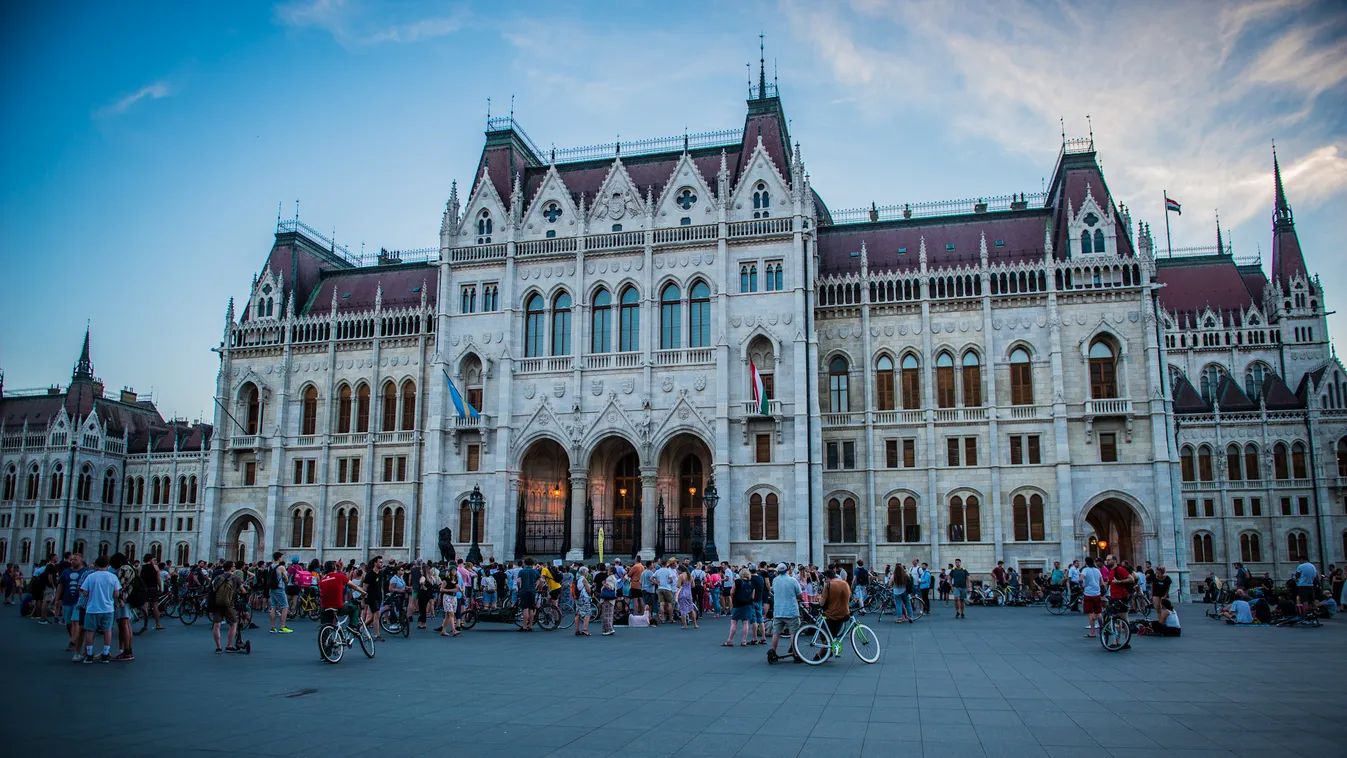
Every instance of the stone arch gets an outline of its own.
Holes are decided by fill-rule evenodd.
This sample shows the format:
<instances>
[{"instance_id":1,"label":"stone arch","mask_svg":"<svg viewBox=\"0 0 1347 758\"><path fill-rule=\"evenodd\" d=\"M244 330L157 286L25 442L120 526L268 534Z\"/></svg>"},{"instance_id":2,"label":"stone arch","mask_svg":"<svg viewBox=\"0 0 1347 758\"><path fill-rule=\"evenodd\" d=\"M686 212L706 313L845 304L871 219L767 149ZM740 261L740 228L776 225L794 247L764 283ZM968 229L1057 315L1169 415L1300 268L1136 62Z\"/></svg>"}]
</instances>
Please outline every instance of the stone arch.
<instances>
[{"instance_id":1,"label":"stone arch","mask_svg":"<svg viewBox=\"0 0 1347 758\"><path fill-rule=\"evenodd\" d=\"M770 345L775 362L779 362L783 353L783 345L779 338L760 324L756 324L740 341L739 348L741 360L745 364L749 361L751 346L754 341L760 338L765 339Z\"/></svg>"},{"instance_id":2,"label":"stone arch","mask_svg":"<svg viewBox=\"0 0 1347 758\"><path fill-rule=\"evenodd\" d=\"M252 508L244 507L236 510L227 518L220 531L219 550L227 558L233 560L254 561L266 554L267 549L265 521L261 513ZM240 540L246 530L253 535L252 544L244 544Z\"/></svg>"},{"instance_id":3,"label":"stone arch","mask_svg":"<svg viewBox=\"0 0 1347 758\"><path fill-rule=\"evenodd\" d=\"M651 465L647 455L642 455L643 446L633 431L623 425L613 425L600 428L596 427L577 450L576 460L585 462L586 468L600 448L611 440L618 439L630 445L637 453L642 466Z\"/></svg>"},{"instance_id":4,"label":"stone arch","mask_svg":"<svg viewBox=\"0 0 1347 758\"><path fill-rule=\"evenodd\" d=\"M1036 360L1037 352L1032 343L1025 339L1015 339L1006 345L1000 356L1000 362L1006 363L1010 363L1010 356L1018 349L1023 349L1028 355L1031 363Z\"/></svg>"},{"instance_id":5,"label":"stone arch","mask_svg":"<svg viewBox=\"0 0 1347 758\"><path fill-rule=\"evenodd\" d=\"M1090 346L1101 338L1108 340L1117 352L1115 358L1119 363L1129 358L1129 343L1128 339L1111 327L1102 317L1100 322L1086 335L1078 343L1078 351L1082 362L1088 362Z\"/></svg>"},{"instance_id":6,"label":"stone arch","mask_svg":"<svg viewBox=\"0 0 1347 758\"><path fill-rule=\"evenodd\" d=\"M1153 516L1138 498L1119 490L1108 490L1093 495L1077 510L1074 521L1077 525L1076 538L1089 549L1088 536L1092 531L1097 538L1108 540L1108 546L1099 550L1097 557L1102 558L1109 552L1134 563L1144 558L1145 540L1156 533ZM1109 536L1101 536L1101 530Z\"/></svg>"},{"instance_id":7,"label":"stone arch","mask_svg":"<svg viewBox=\"0 0 1347 758\"><path fill-rule=\"evenodd\" d=\"M682 434L686 434L694 436L698 439L711 451L715 451L714 439L709 430L689 423L682 423L673 425L661 430L658 437L653 440L649 447L651 451L661 451L658 455L646 456L645 460L649 463L652 459L658 461L664 450L674 438Z\"/></svg>"}]
</instances>

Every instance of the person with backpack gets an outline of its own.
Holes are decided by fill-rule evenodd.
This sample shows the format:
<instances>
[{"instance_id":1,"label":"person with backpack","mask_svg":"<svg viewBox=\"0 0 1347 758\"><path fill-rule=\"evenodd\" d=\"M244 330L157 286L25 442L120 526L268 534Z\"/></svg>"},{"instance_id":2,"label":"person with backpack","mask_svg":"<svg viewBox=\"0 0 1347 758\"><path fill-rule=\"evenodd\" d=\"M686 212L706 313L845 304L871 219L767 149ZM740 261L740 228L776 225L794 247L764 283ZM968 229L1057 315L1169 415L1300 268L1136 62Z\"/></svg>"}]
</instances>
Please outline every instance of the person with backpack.
<instances>
[{"instance_id":1,"label":"person with backpack","mask_svg":"<svg viewBox=\"0 0 1347 758\"><path fill-rule=\"evenodd\" d=\"M140 602L133 603L132 607L142 607L147 615L153 615L156 631L162 631L166 627L162 627L159 605L159 600L163 589L160 568L153 553L146 553L138 575L139 582L138 586L133 586L133 595L138 589Z\"/></svg>"},{"instance_id":2,"label":"person with backpack","mask_svg":"<svg viewBox=\"0 0 1347 758\"><path fill-rule=\"evenodd\" d=\"M213 637L217 654L224 652L239 653L238 639L240 617L236 605L236 600L243 587L242 577L234 571L234 561L225 560L221 571L212 578L208 614L212 624ZM228 623L228 632L223 650L221 646L220 628L223 623Z\"/></svg>"},{"instance_id":3,"label":"person with backpack","mask_svg":"<svg viewBox=\"0 0 1347 758\"><path fill-rule=\"evenodd\" d=\"M273 562L266 572L265 583L269 598L269 609L270 633L281 633L288 634L294 632L286 624L289 605L287 591L290 577L283 560L283 552L277 550L273 555ZM275 624L278 611L280 616L280 625Z\"/></svg>"},{"instance_id":4,"label":"person with backpack","mask_svg":"<svg viewBox=\"0 0 1347 758\"><path fill-rule=\"evenodd\" d=\"M852 594L856 599L858 603L860 615L865 615L865 607L866 599L870 577L869 571L865 568L864 560L858 558L852 573Z\"/></svg>"},{"instance_id":5,"label":"person with backpack","mask_svg":"<svg viewBox=\"0 0 1347 758\"><path fill-rule=\"evenodd\" d=\"M740 646L748 646L753 620L754 587L749 569L745 567L740 569L737 579L732 582L731 595L732 610L729 636L722 646L729 647L734 647L734 637L737 624L741 630L741 637Z\"/></svg>"},{"instance_id":6,"label":"person with backpack","mask_svg":"<svg viewBox=\"0 0 1347 758\"><path fill-rule=\"evenodd\" d=\"M575 636L590 636L588 630L589 617L592 610L592 591L588 567L581 566L578 571L574 580L571 585L572 598L575 611Z\"/></svg>"},{"instance_id":7,"label":"person with backpack","mask_svg":"<svg viewBox=\"0 0 1347 758\"><path fill-rule=\"evenodd\" d=\"M81 585L88 572L83 562L83 555L75 552L70 559L70 566L62 571L60 578L61 596L64 620L70 636L70 643L67 650L76 654L72 661L81 662L83 657L80 653L79 649L83 634L84 597L81 591Z\"/></svg>"}]
</instances>

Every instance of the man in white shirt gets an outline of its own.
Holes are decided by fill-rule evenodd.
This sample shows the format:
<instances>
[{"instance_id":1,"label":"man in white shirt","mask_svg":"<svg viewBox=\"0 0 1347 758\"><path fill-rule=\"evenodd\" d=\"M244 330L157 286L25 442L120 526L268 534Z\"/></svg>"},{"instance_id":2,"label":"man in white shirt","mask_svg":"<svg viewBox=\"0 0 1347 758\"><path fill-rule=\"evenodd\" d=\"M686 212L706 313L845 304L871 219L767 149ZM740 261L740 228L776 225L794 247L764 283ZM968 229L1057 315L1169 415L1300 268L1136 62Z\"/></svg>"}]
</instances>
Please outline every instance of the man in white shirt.
<instances>
[{"instance_id":1,"label":"man in white shirt","mask_svg":"<svg viewBox=\"0 0 1347 758\"><path fill-rule=\"evenodd\" d=\"M1086 557L1086 568L1080 571L1079 578L1083 591L1083 611L1088 615L1089 625L1085 636L1091 638L1096 637L1096 625L1102 613L1103 608L1102 585L1102 573L1095 567L1093 557Z\"/></svg>"},{"instance_id":2,"label":"man in white shirt","mask_svg":"<svg viewBox=\"0 0 1347 758\"><path fill-rule=\"evenodd\" d=\"M677 586L676 559L671 558L667 564L658 569L655 573L655 578L657 582L661 621L671 623L674 619L675 597Z\"/></svg>"},{"instance_id":3,"label":"man in white shirt","mask_svg":"<svg viewBox=\"0 0 1347 758\"><path fill-rule=\"evenodd\" d=\"M95 570L85 577L79 588L85 599L85 655L83 663L89 664L94 662L93 641L95 634L102 632L104 643L99 661L106 664L110 662L111 633L115 598L119 597L122 587L115 573L108 571L109 559L105 556L99 556L95 563Z\"/></svg>"},{"instance_id":4,"label":"man in white shirt","mask_svg":"<svg viewBox=\"0 0 1347 758\"><path fill-rule=\"evenodd\" d=\"M1254 620L1251 606L1243 589L1241 588L1236 590L1235 598L1221 614L1229 623L1238 624L1252 624Z\"/></svg>"},{"instance_id":5,"label":"man in white shirt","mask_svg":"<svg viewBox=\"0 0 1347 758\"><path fill-rule=\"evenodd\" d=\"M1318 575L1317 568L1307 560L1297 566L1295 574L1298 604L1303 605L1305 610L1316 608L1317 598L1314 589L1315 581Z\"/></svg>"}]
</instances>

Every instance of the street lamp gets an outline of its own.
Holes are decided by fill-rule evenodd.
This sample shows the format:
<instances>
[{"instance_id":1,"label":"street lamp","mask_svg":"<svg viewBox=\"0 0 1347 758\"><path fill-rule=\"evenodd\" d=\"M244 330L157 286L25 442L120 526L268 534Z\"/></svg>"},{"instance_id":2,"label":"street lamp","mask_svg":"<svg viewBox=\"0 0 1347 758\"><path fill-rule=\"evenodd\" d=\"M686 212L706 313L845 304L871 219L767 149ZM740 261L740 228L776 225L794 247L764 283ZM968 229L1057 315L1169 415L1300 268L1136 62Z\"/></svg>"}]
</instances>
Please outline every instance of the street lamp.
<instances>
[{"instance_id":1,"label":"street lamp","mask_svg":"<svg viewBox=\"0 0 1347 758\"><path fill-rule=\"evenodd\" d=\"M702 500L707 510L707 540L703 550L705 560L709 562L719 561L714 538L714 513L719 497L714 481L714 475L707 482L702 495Z\"/></svg>"},{"instance_id":2,"label":"street lamp","mask_svg":"<svg viewBox=\"0 0 1347 758\"><path fill-rule=\"evenodd\" d=\"M479 485L475 485L469 496L468 501L472 516L470 527L472 531L472 544L465 559L475 565L482 563L482 556L479 544L477 524L479 518L485 507L484 499Z\"/></svg>"}]
</instances>

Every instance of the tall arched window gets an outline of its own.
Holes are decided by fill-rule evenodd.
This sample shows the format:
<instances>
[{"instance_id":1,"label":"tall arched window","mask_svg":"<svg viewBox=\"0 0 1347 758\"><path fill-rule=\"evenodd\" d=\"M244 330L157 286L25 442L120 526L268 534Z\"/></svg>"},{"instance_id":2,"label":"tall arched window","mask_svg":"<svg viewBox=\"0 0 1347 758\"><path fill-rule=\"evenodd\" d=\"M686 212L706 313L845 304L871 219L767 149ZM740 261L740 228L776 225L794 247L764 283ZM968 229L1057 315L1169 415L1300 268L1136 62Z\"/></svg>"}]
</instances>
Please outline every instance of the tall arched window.
<instances>
[{"instance_id":1,"label":"tall arched window","mask_svg":"<svg viewBox=\"0 0 1347 758\"><path fill-rule=\"evenodd\" d=\"M681 305L680 301L681 293L678 287L672 283L665 286L661 292L661 310L660 349L673 349L679 347L681 343Z\"/></svg>"},{"instance_id":2,"label":"tall arched window","mask_svg":"<svg viewBox=\"0 0 1347 758\"><path fill-rule=\"evenodd\" d=\"M486 513L485 509L474 516L467 500L460 502L458 532L460 542L472 542L475 535L476 542L485 542L484 527Z\"/></svg>"},{"instance_id":3,"label":"tall arched window","mask_svg":"<svg viewBox=\"0 0 1347 758\"><path fill-rule=\"evenodd\" d=\"M610 351L611 340L612 298L610 293L605 289L600 289L595 294L592 301L591 352L596 353L606 353Z\"/></svg>"},{"instance_id":4,"label":"tall arched window","mask_svg":"<svg viewBox=\"0 0 1347 758\"><path fill-rule=\"evenodd\" d=\"M491 241L491 236L493 232L493 223L489 211L484 209L478 214L477 221L477 244L489 244Z\"/></svg>"},{"instance_id":5,"label":"tall arched window","mask_svg":"<svg viewBox=\"0 0 1347 758\"><path fill-rule=\"evenodd\" d=\"M300 435L315 435L318 409L318 390L310 384L304 391L302 397L301 422Z\"/></svg>"},{"instance_id":6,"label":"tall arched window","mask_svg":"<svg viewBox=\"0 0 1347 758\"><path fill-rule=\"evenodd\" d=\"M1210 563L1214 562L1214 556L1212 534L1203 532L1193 534L1193 557L1192 561L1198 563Z\"/></svg>"},{"instance_id":7,"label":"tall arched window","mask_svg":"<svg viewBox=\"0 0 1347 758\"><path fill-rule=\"evenodd\" d=\"M32 544L30 539L22 539L20 545L19 561L21 565L26 565L32 563Z\"/></svg>"},{"instance_id":8,"label":"tall arched window","mask_svg":"<svg viewBox=\"0 0 1347 758\"><path fill-rule=\"evenodd\" d=\"M1292 447L1291 459L1292 465L1292 477L1296 479L1303 479L1308 478L1306 458L1306 446L1301 442L1295 442Z\"/></svg>"},{"instance_id":9,"label":"tall arched window","mask_svg":"<svg viewBox=\"0 0 1347 758\"><path fill-rule=\"evenodd\" d=\"M968 407L978 407L982 405L981 384L981 370L979 357L976 353L970 350L963 355L962 362L962 384L963 406Z\"/></svg>"},{"instance_id":10,"label":"tall arched window","mask_svg":"<svg viewBox=\"0 0 1347 758\"><path fill-rule=\"evenodd\" d=\"M881 355L876 364L876 392L877 408L881 411L890 411L895 409L895 376L893 360L888 355Z\"/></svg>"},{"instance_id":11,"label":"tall arched window","mask_svg":"<svg viewBox=\"0 0 1347 758\"><path fill-rule=\"evenodd\" d=\"M1246 478L1251 481L1261 480L1261 466L1258 447L1252 443L1247 443L1244 448L1244 473Z\"/></svg>"},{"instance_id":12,"label":"tall arched window","mask_svg":"<svg viewBox=\"0 0 1347 758\"><path fill-rule=\"evenodd\" d=\"M1200 379L1200 393L1202 397L1207 403L1211 403L1215 402L1217 390L1219 386L1221 378L1225 375L1225 370L1220 366L1216 364L1208 364L1203 370Z\"/></svg>"},{"instance_id":13,"label":"tall arched window","mask_svg":"<svg viewBox=\"0 0 1347 758\"><path fill-rule=\"evenodd\" d=\"M768 492L765 497L761 494L755 493L750 497L749 510L749 528L751 540L779 540L779 504L777 494Z\"/></svg>"},{"instance_id":14,"label":"tall arched window","mask_svg":"<svg viewBox=\"0 0 1347 758\"><path fill-rule=\"evenodd\" d=\"M342 384L338 391L339 402L338 400L337 432L343 434L351 432L352 424L352 391L350 386L346 384Z\"/></svg>"},{"instance_id":15,"label":"tall arched window","mask_svg":"<svg viewBox=\"0 0 1347 758\"><path fill-rule=\"evenodd\" d=\"M1227 478L1231 481L1238 481L1242 480L1242 458L1240 445L1231 443L1228 447L1226 452Z\"/></svg>"},{"instance_id":16,"label":"tall arched window","mask_svg":"<svg viewBox=\"0 0 1347 758\"><path fill-rule=\"evenodd\" d=\"M137 477L135 483L135 504L140 505L144 505L144 499L145 481L144 477Z\"/></svg>"},{"instance_id":17,"label":"tall arched window","mask_svg":"<svg viewBox=\"0 0 1347 758\"><path fill-rule=\"evenodd\" d=\"M953 542L967 541L972 542L980 542L980 505L978 499L975 495L970 495L965 498L956 495L949 500L949 539Z\"/></svg>"},{"instance_id":18,"label":"tall arched window","mask_svg":"<svg viewBox=\"0 0 1347 758\"><path fill-rule=\"evenodd\" d=\"M1089 347L1090 387L1092 399L1114 398L1118 396L1115 355L1112 347L1104 339L1098 339Z\"/></svg>"},{"instance_id":19,"label":"tall arched window","mask_svg":"<svg viewBox=\"0 0 1347 758\"><path fill-rule=\"evenodd\" d=\"M828 506L828 542L842 542L850 543L857 541L857 520L856 501L848 496L840 502L837 498L830 499Z\"/></svg>"},{"instance_id":20,"label":"tall arched window","mask_svg":"<svg viewBox=\"0 0 1347 758\"><path fill-rule=\"evenodd\" d=\"M619 352L631 352L640 350L640 297L636 288L629 286L623 290L620 299Z\"/></svg>"},{"instance_id":21,"label":"tall arched window","mask_svg":"<svg viewBox=\"0 0 1347 758\"><path fill-rule=\"evenodd\" d=\"M1296 562L1303 562L1309 559L1307 534L1302 531L1293 531L1287 534L1287 556L1289 561Z\"/></svg>"},{"instance_id":22,"label":"tall arched window","mask_svg":"<svg viewBox=\"0 0 1347 758\"><path fill-rule=\"evenodd\" d=\"M184 504L188 502L187 479L184 475L179 477L178 496L178 504Z\"/></svg>"},{"instance_id":23,"label":"tall arched window","mask_svg":"<svg viewBox=\"0 0 1347 758\"><path fill-rule=\"evenodd\" d=\"M243 396L245 408L245 434L254 435L259 433L261 416L260 395L257 386L249 382L243 390Z\"/></svg>"},{"instance_id":24,"label":"tall arched window","mask_svg":"<svg viewBox=\"0 0 1347 758\"><path fill-rule=\"evenodd\" d=\"M764 182L758 182L754 188L753 199L753 205L754 211L753 218L765 218L769 217L770 197L768 189Z\"/></svg>"},{"instance_id":25,"label":"tall arched window","mask_svg":"<svg viewBox=\"0 0 1347 758\"><path fill-rule=\"evenodd\" d=\"M1012 502L1014 539L1018 541L1040 541L1045 539L1044 516L1044 510L1042 496L1036 493L1032 493L1027 497L1022 494L1015 495Z\"/></svg>"},{"instance_id":26,"label":"tall arched window","mask_svg":"<svg viewBox=\"0 0 1347 758\"><path fill-rule=\"evenodd\" d=\"M102 497L101 502L105 504L111 504L115 502L116 494L115 495L116 476L113 469L108 469L105 473L102 489ZM12 493L11 497L6 499L12 499Z\"/></svg>"},{"instance_id":27,"label":"tall arched window","mask_svg":"<svg viewBox=\"0 0 1347 758\"><path fill-rule=\"evenodd\" d=\"M1274 447L1273 453L1274 473L1274 478L1278 480L1290 479L1289 461L1287 448L1284 443L1278 442Z\"/></svg>"},{"instance_id":28,"label":"tall arched window","mask_svg":"<svg viewBox=\"0 0 1347 758\"><path fill-rule=\"evenodd\" d=\"M572 310L572 300L569 294L563 292L557 295L553 302L552 319L552 335L551 354L555 356L571 355Z\"/></svg>"},{"instance_id":29,"label":"tall arched window","mask_svg":"<svg viewBox=\"0 0 1347 758\"><path fill-rule=\"evenodd\" d=\"M195 475L188 477L188 501L191 505L197 503L197 496L198 486L197 477Z\"/></svg>"},{"instance_id":30,"label":"tall arched window","mask_svg":"<svg viewBox=\"0 0 1347 758\"><path fill-rule=\"evenodd\" d=\"M404 509L399 506L385 506L381 513L381 535L380 544L385 547L403 547L404 539L405 516Z\"/></svg>"},{"instance_id":31,"label":"tall arched window","mask_svg":"<svg viewBox=\"0 0 1347 758\"><path fill-rule=\"evenodd\" d=\"M408 379L401 384L401 420L400 429L409 431L416 428L416 388L414 380Z\"/></svg>"},{"instance_id":32,"label":"tall arched window","mask_svg":"<svg viewBox=\"0 0 1347 758\"><path fill-rule=\"evenodd\" d=\"M829 388L830 411L836 413L849 412L849 391L848 362L841 356L836 356L830 361L828 374Z\"/></svg>"},{"instance_id":33,"label":"tall arched window","mask_svg":"<svg viewBox=\"0 0 1347 758\"><path fill-rule=\"evenodd\" d=\"M1261 562L1261 540L1259 534L1250 532L1240 534L1240 540L1241 560L1244 562Z\"/></svg>"},{"instance_id":34,"label":"tall arched window","mask_svg":"<svg viewBox=\"0 0 1347 758\"><path fill-rule=\"evenodd\" d=\"M357 388L356 398L355 419L355 431L360 433L369 432L371 396L370 385L362 383Z\"/></svg>"},{"instance_id":35,"label":"tall arched window","mask_svg":"<svg viewBox=\"0 0 1347 758\"><path fill-rule=\"evenodd\" d=\"M388 381L383 384L381 395L382 413L382 422L381 431L395 431L397 419L397 388L393 382Z\"/></svg>"},{"instance_id":36,"label":"tall arched window","mask_svg":"<svg viewBox=\"0 0 1347 758\"><path fill-rule=\"evenodd\" d=\"M1096 229L1093 234L1094 246L1094 253L1105 253L1105 238L1102 230Z\"/></svg>"},{"instance_id":37,"label":"tall arched window","mask_svg":"<svg viewBox=\"0 0 1347 758\"><path fill-rule=\"evenodd\" d=\"M909 353L901 359L901 380L902 386L903 408L907 410L914 410L922 407L921 386L919 371L919 364L915 356Z\"/></svg>"},{"instance_id":38,"label":"tall arched window","mask_svg":"<svg viewBox=\"0 0 1347 758\"><path fill-rule=\"evenodd\" d=\"M1203 445L1198 448L1197 460L1198 474L1199 481L1213 481L1213 475L1212 451L1208 446Z\"/></svg>"},{"instance_id":39,"label":"tall arched window","mask_svg":"<svg viewBox=\"0 0 1347 758\"><path fill-rule=\"evenodd\" d=\"M8 541L0 538L0 563L3 563L7 565L8 559Z\"/></svg>"},{"instance_id":40,"label":"tall arched window","mask_svg":"<svg viewBox=\"0 0 1347 758\"><path fill-rule=\"evenodd\" d=\"M355 548L358 543L358 510L354 507L345 507L337 509L336 520L336 547L343 548Z\"/></svg>"},{"instance_id":41,"label":"tall arched window","mask_svg":"<svg viewBox=\"0 0 1347 758\"><path fill-rule=\"evenodd\" d=\"M941 408L951 408L955 406L955 386L954 363L952 355L947 352L942 352L936 358L936 394L937 406Z\"/></svg>"},{"instance_id":42,"label":"tall arched window","mask_svg":"<svg viewBox=\"0 0 1347 758\"><path fill-rule=\"evenodd\" d=\"M93 469L91 464L86 463L82 465L77 496L77 500L84 502L92 501Z\"/></svg>"},{"instance_id":43,"label":"tall arched window","mask_svg":"<svg viewBox=\"0 0 1347 758\"><path fill-rule=\"evenodd\" d=\"M697 281L690 290L689 313L689 347L710 347L710 288L704 281Z\"/></svg>"},{"instance_id":44,"label":"tall arched window","mask_svg":"<svg viewBox=\"0 0 1347 758\"><path fill-rule=\"evenodd\" d=\"M1347 477L1347 436L1339 440L1336 446L1337 462L1337 468L1339 477Z\"/></svg>"},{"instance_id":45,"label":"tall arched window","mask_svg":"<svg viewBox=\"0 0 1347 758\"><path fill-rule=\"evenodd\" d=\"M915 498L907 496L900 501L898 497L890 497L887 503L887 514L886 537L888 542L920 542L920 525L917 519L917 511Z\"/></svg>"},{"instance_id":46,"label":"tall arched window","mask_svg":"<svg viewBox=\"0 0 1347 758\"><path fill-rule=\"evenodd\" d=\"M176 564L180 567L189 565L190 561L190 548L187 542L181 542L177 544L175 554Z\"/></svg>"},{"instance_id":47,"label":"tall arched window","mask_svg":"<svg viewBox=\"0 0 1347 758\"><path fill-rule=\"evenodd\" d=\"M1013 405L1032 405L1034 401L1030 358L1028 352L1022 348L1017 348L1010 354L1010 367L1011 401Z\"/></svg>"},{"instance_id":48,"label":"tall arched window","mask_svg":"<svg viewBox=\"0 0 1347 758\"><path fill-rule=\"evenodd\" d=\"M1089 254L1093 252L1092 245L1092 239L1088 230L1083 230L1081 233L1081 237L1080 241L1082 254Z\"/></svg>"},{"instance_id":49,"label":"tall arched window","mask_svg":"<svg viewBox=\"0 0 1347 758\"><path fill-rule=\"evenodd\" d=\"M39 499L40 471L38 466L35 462L30 468L26 480L25 495L27 500L35 500Z\"/></svg>"},{"instance_id":50,"label":"tall arched window","mask_svg":"<svg viewBox=\"0 0 1347 758\"><path fill-rule=\"evenodd\" d=\"M309 548L313 546L314 523L314 513L312 508L304 507L294 509L292 515L290 548Z\"/></svg>"},{"instance_id":51,"label":"tall arched window","mask_svg":"<svg viewBox=\"0 0 1347 758\"><path fill-rule=\"evenodd\" d=\"M541 357L544 353L544 330L545 310L544 301L541 295L535 293L527 299L525 307L525 357Z\"/></svg>"},{"instance_id":52,"label":"tall arched window","mask_svg":"<svg viewBox=\"0 0 1347 758\"><path fill-rule=\"evenodd\" d=\"M1246 369L1245 376L1245 387L1246 395L1252 400L1256 402L1262 397L1263 387L1268 372L1266 366L1260 362L1255 362Z\"/></svg>"},{"instance_id":53,"label":"tall arched window","mask_svg":"<svg viewBox=\"0 0 1347 758\"><path fill-rule=\"evenodd\" d=\"M159 477L152 477L151 481L152 483L152 489L151 504L158 504L161 502L160 481Z\"/></svg>"},{"instance_id":54,"label":"tall arched window","mask_svg":"<svg viewBox=\"0 0 1347 758\"><path fill-rule=\"evenodd\" d=\"M49 499L58 499L63 496L64 478L64 472L63 467L59 462L53 467L49 485ZM158 480L156 478L156 485Z\"/></svg>"},{"instance_id":55,"label":"tall arched window","mask_svg":"<svg viewBox=\"0 0 1347 758\"><path fill-rule=\"evenodd\" d=\"M16 498L18 477L17 476L17 466L11 463L6 470L4 478L3 491L3 501L12 501Z\"/></svg>"}]
</instances>

